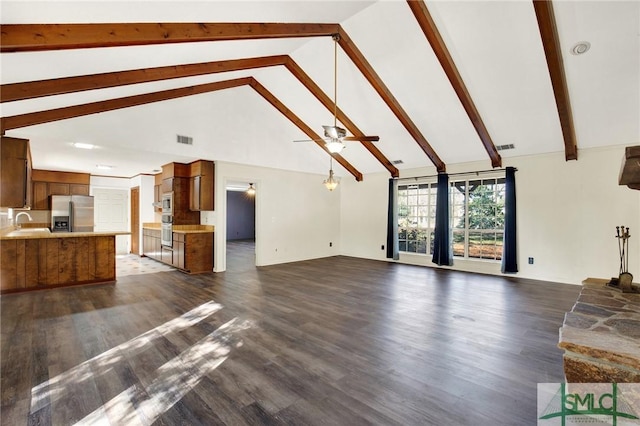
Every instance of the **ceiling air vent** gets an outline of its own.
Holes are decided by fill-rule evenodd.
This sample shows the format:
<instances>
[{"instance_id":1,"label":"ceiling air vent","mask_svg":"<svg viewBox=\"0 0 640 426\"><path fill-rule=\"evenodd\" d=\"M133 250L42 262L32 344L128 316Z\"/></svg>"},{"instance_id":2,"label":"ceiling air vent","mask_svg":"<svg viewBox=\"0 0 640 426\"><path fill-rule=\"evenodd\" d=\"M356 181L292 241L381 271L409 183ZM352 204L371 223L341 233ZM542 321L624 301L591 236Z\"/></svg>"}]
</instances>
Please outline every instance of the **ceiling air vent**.
<instances>
[{"instance_id":1,"label":"ceiling air vent","mask_svg":"<svg viewBox=\"0 0 640 426\"><path fill-rule=\"evenodd\" d=\"M498 151L514 149L515 148L514 144L506 144L504 145L497 145L496 148Z\"/></svg>"},{"instance_id":2,"label":"ceiling air vent","mask_svg":"<svg viewBox=\"0 0 640 426\"><path fill-rule=\"evenodd\" d=\"M181 135L177 135L177 143L188 145L193 145L193 138L191 137Z\"/></svg>"},{"instance_id":3,"label":"ceiling air vent","mask_svg":"<svg viewBox=\"0 0 640 426\"><path fill-rule=\"evenodd\" d=\"M395 160L391 161L392 164L395 165L403 164L403 160Z\"/></svg>"}]
</instances>

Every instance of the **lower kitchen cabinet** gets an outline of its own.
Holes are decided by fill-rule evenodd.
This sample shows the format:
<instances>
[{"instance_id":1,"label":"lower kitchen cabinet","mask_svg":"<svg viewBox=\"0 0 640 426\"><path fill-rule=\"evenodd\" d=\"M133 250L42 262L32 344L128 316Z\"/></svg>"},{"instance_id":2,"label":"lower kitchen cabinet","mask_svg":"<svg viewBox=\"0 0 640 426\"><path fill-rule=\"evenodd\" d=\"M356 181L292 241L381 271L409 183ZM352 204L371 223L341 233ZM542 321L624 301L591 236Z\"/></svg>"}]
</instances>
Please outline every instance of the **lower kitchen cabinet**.
<instances>
[{"instance_id":1,"label":"lower kitchen cabinet","mask_svg":"<svg viewBox=\"0 0 640 426\"><path fill-rule=\"evenodd\" d=\"M212 272L213 268L213 232L173 232L173 236L172 247L161 246L160 239L161 230L145 228L143 231L143 249L144 255L174 267L188 273L197 273Z\"/></svg>"}]
</instances>

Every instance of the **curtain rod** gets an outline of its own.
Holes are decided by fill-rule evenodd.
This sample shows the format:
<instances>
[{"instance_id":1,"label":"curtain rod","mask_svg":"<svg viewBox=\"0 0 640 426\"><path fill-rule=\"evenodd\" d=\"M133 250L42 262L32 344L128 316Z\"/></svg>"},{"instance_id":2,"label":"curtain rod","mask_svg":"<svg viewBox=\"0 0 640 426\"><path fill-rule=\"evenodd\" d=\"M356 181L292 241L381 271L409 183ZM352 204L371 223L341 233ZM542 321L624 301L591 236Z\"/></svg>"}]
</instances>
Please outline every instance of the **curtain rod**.
<instances>
[{"instance_id":1,"label":"curtain rod","mask_svg":"<svg viewBox=\"0 0 640 426\"><path fill-rule=\"evenodd\" d=\"M469 175L476 175L489 173L494 172L506 171L506 168L501 168L499 169L494 169L477 171L463 172L447 174L450 176ZM417 176L415 177L397 178L398 181L409 180L415 180L429 178L436 178L439 176L437 175ZM513 169L516 171L519 169L515 168Z\"/></svg>"}]
</instances>

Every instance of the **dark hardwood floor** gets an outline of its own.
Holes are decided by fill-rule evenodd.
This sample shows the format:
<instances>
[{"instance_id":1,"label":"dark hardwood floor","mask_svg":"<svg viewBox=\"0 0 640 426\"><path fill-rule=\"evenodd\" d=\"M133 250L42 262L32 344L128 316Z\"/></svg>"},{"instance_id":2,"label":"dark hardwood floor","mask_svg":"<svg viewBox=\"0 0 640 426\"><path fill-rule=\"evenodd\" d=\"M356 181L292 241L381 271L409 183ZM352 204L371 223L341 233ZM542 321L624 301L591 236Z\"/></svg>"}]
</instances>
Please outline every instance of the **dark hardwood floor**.
<instances>
[{"instance_id":1,"label":"dark hardwood floor","mask_svg":"<svg viewBox=\"0 0 640 426\"><path fill-rule=\"evenodd\" d=\"M116 285L89 286L1 296L1 423L8 425L126 424L189 425L319 425L536 425L536 383L563 381L562 354L556 346L564 313L571 308L581 287L577 286L455 272L344 257L335 257L260 268L231 260L228 272L190 276L177 271L119 277Z\"/></svg>"}]
</instances>

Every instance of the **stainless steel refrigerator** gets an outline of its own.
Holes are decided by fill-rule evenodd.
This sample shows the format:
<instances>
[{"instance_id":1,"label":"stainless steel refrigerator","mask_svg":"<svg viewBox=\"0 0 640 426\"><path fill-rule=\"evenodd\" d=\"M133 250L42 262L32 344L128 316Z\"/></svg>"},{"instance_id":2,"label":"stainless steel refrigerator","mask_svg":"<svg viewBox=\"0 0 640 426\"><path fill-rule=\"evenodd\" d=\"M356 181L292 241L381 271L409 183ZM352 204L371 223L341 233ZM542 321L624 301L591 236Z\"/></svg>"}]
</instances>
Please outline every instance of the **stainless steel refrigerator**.
<instances>
[{"instance_id":1,"label":"stainless steel refrigerator","mask_svg":"<svg viewBox=\"0 0 640 426\"><path fill-rule=\"evenodd\" d=\"M51 224L51 232L93 232L94 228L94 196L89 196L73 195L69 196L59 195L50 196Z\"/></svg>"}]
</instances>

